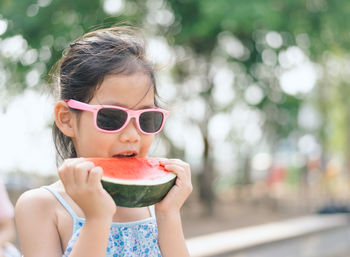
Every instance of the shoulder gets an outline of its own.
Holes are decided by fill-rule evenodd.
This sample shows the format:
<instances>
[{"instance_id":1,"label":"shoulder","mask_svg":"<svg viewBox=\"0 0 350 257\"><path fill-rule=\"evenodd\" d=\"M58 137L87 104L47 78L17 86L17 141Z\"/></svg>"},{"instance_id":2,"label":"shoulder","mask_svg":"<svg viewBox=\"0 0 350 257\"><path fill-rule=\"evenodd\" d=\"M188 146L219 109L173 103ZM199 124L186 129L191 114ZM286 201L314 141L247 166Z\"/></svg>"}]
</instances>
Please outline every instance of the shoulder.
<instances>
[{"instance_id":1,"label":"shoulder","mask_svg":"<svg viewBox=\"0 0 350 257\"><path fill-rule=\"evenodd\" d=\"M43 188L37 188L35 189L29 190L23 193L19 198L16 203L15 208L15 216L17 217L23 214L30 216L33 214L40 216L46 216L52 214L53 215L57 205L55 198L49 191Z\"/></svg>"},{"instance_id":2,"label":"shoulder","mask_svg":"<svg viewBox=\"0 0 350 257\"><path fill-rule=\"evenodd\" d=\"M43 188L35 188L37 189L32 189L25 192L20 196L16 203L16 207L26 205L30 205L34 207L36 206L40 206L42 207L53 202L53 197L51 193L47 190Z\"/></svg>"},{"instance_id":3,"label":"shoulder","mask_svg":"<svg viewBox=\"0 0 350 257\"><path fill-rule=\"evenodd\" d=\"M15 207L15 219L18 238L21 244L22 253L26 256L62 256L60 241L60 235L57 226L57 212L59 204L51 192L44 188L38 188L36 189L28 190L21 195L17 201Z\"/></svg>"}]
</instances>

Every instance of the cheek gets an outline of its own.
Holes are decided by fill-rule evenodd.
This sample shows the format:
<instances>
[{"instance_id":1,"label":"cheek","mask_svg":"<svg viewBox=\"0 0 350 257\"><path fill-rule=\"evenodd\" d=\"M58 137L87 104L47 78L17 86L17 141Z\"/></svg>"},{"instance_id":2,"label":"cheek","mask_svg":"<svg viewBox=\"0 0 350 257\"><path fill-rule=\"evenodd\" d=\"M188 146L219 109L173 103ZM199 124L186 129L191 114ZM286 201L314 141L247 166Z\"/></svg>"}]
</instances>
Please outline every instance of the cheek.
<instances>
[{"instance_id":1,"label":"cheek","mask_svg":"<svg viewBox=\"0 0 350 257\"><path fill-rule=\"evenodd\" d=\"M82 134L81 140L80 149L79 149L82 156L87 157L108 157L108 154L113 147L114 146L115 138L112 137L112 135L104 134L95 130L91 130L93 131L86 131L86 133Z\"/></svg>"},{"instance_id":2,"label":"cheek","mask_svg":"<svg viewBox=\"0 0 350 257\"><path fill-rule=\"evenodd\" d=\"M76 119L75 120L75 126L78 133L86 133L85 130L91 130L95 128L94 123L93 115L91 112L87 112L83 111L80 113L75 115Z\"/></svg>"},{"instance_id":3,"label":"cheek","mask_svg":"<svg viewBox=\"0 0 350 257\"><path fill-rule=\"evenodd\" d=\"M151 146L154 139L154 135L143 135L142 138L141 143L142 141L141 145L141 149L140 149L142 153L147 154L149 149Z\"/></svg>"},{"instance_id":4,"label":"cheek","mask_svg":"<svg viewBox=\"0 0 350 257\"><path fill-rule=\"evenodd\" d=\"M89 113L84 113L84 115L81 115L78 122L77 121L76 127L77 135L75 139L75 144L77 147L77 152L82 156L99 156L98 151L107 147L109 142L111 141L109 135L104 135L95 128L92 115Z\"/></svg>"}]
</instances>

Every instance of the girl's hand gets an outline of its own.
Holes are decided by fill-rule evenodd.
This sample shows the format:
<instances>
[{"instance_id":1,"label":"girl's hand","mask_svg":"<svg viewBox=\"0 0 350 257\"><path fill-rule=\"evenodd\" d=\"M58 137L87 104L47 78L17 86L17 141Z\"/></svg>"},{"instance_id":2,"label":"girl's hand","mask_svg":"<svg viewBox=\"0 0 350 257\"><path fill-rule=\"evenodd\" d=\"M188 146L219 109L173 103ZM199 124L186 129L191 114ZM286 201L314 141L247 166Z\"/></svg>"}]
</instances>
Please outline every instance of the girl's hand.
<instances>
[{"instance_id":1,"label":"girl's hand","mask_svg":"<svg viewBox=\"0 0 350 257\"><path fill-rule=\"evenodd\" d=\"M106 219L112 219L113 216L116 210L116 206L110 195L104 190L100 181L102 176L102 167L95 167L93 163L82 158L75 158L73 159L66 159L58 171L59 176L64 186L66 192L83 211L86 219L92 219L97 218Z\"/></svg>"},{"instance_id":2,"label":"girl's hand","mask_svg":"<svg viewBox=\"0 0 350 257\"><path fill-rule=\"evenodd\" d=\"M155 205L155 209L157 213L168 213L179 212L182 206L192 191L191 174L190 166L189 164L178 159L163 159L159 162L164 165L165 169L176 174L177 176L175 184L163 200Z\"/></svg>"}]
</instances>

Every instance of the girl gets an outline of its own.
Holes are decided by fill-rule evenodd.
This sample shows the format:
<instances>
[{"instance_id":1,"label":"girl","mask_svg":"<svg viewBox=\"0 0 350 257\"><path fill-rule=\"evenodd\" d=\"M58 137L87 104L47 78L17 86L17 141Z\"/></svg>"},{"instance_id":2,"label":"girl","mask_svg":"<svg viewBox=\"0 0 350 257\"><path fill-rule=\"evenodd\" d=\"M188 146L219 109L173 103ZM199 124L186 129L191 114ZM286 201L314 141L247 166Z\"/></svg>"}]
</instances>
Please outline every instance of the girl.
<instances>
[{"instance_id":1,"label":"girl","mask_svg":"<svg viewBox=\"0 0 350 257\"><path fill-rule=\"evenodd\" d=\"M63 162L58 169L60 180L49 186L28 191L21 196L16 205L15 214L21 248L25 257L58 257L147 256L182 257L189 256L182 229L180 214L180 208L192 190L190 168L187 163L176 159L166 159L162 161L167 170L177 175L176 184L162 201L153 207L135 208L116 207L113 200L102 187L100 182L102 170L83 157L146 157L155 135L162 127L166 112L156 107L156 85L153 69L146 59L143 45L132 30L125 28L112 28L91 32L74 42L59 61L58 88L60 100L56 102L54 110L55 118L53 132L56 149ZM127 117L134 110L141 110L149 115L149 120L141 119L139 115L134 115L128 122ZM145 127L145 123L161 118L160 122ZM101 111L95 116L90 108L97 108ZM103 109L106 104L113 108Z\"/></svg>"}]
</instances>

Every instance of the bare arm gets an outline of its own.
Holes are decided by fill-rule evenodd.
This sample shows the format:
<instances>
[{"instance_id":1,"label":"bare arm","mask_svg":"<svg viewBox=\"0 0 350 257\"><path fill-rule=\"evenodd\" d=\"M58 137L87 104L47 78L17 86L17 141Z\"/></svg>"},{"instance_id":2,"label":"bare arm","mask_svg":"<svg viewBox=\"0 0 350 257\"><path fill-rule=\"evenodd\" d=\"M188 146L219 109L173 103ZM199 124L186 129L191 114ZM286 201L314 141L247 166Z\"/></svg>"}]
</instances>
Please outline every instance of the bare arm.
<instances>
[{"instance_id":1,"label":"bare arm","mask_svg":"<svg viewBox=\"0 0 350 257\"><path fill-rule=\"evenodd\" d=\"M173 213L175 214L161 215L158 214L157 219L158 228L159 234L159 243L162 253L163 257L184 257L189 256L189 252L188 252L185 240L183 233L181 220L180 213Z\"/></svg>"},{"instance_id":2,"label":"bare arm","mask_svg":"<svg viewBox=\"0 0 350 257\"><path fill-rule=\"evenodd\" d=\"M86 220L86 221L82 228L81 232L77 241L69 257L79 257L83 256L86 257L90 257L105 256L108 240L109 230L111 222L103 220L91 220Z\"/></svg>"},{"instance_id":3,"label":"bare arm","mask_svg":"<svg viewBox=\"0 0 350 257\"><path fill-rule=\"evenodd\" d=\"M55 220L54 206L47 192L42 189L37 189L24 193L17 202L15 210L16 224L21 245L22 252L25 257L61 257L63 252L57 227ZM106 246L106 237L108 240L109 224L105 220L86 220L76 244L69 257L80 256L88 257L105 256ZM101 245L101 247L95 247Z\"/></svg>"},{"instance_id":4,"label":"bare arm","mask_svg":"<svg viewBox=\"0 0 350 257\"><path fill-rule=\"evenodd\" d=\"M165 198L159 203L155 205L159 237L159 244L163 257L188 257L190 256L188 251L183 233L180 213L180 209L192 190L190 166L186 163L180 160L174 160L164 160L163 164L167 170L174 172L177 176L176 184L169 192Z\"/></svg>"},{"instance_id":5,"label":"bare arm","mask_svg":"<svg viewBox=\"0 0 350 257\"><path fill-rule=\"evenodd\" d=\"M1 215L0 220L0 248L4 247L5 244L12 241L15 237L15 229L13 219L13 208L12 203L11 203L6 189L3 183L0 180L0 211Z\"/></svg>"},{"instance_id":6,"label":"bare arm","mask_svg":"<svg viewBox=\"0 0 350 257\"><path fill-rule=\"evenodd\" d=\"M115 211L115 204L111 197L104 191L100 182L101 172L101 168L95 168L93 164L80 159L65 160L63 165L59 170L59 174L66 191L70 196L79 206L83 210L86 219L76 243L69 257L105 257L109 231L113 215ZM52 195L44 189L36 189L27 192L21 196L16 205L15 212L15 216L19 239L21 244L22 252L25 257L61 257L63 253L60 237L57 225L57 218L55 210L57 202L52 200Z\"/></svg>"},{"instance_id":7,"label":"bare arm","mask_svg":"<svg viewBox=\"0 0 350 257\"><path fill-rule=\"evenodd\" d=\"M78 205L84 213L85 217L85 222L75 245L69 257L104 257L106 253L109 231L112 222L112 218L116 210L115 204L113 200L103 188L100 182L102 174L102 169L99 167L95 167L93 163L81 158L75 159L67 159L63 164L58 171L61 180L67 193Z\"/></svg>"},{"instance_id":8,"label":"bare arm","mask_svg":"<svg viewBox=\"0 0 350 257\"><path fill-rule=\"evenodd\" d=\"M22 252L25 257L62 257L63 251L57 226L55 210L55 204L50 193L43 189L36 189L27 192L22 195L17 202L15 210L15 214L17 230ZM110 223L107 219L86 219L76 243L72 251L69 256L72 257L79 256L90 257L105 256L107 242L108 238Z\"/></svg>"},{"instance_id":9,"label":"bare arm","mask_svg":"<svg viewBox=\"0 0 350 257\"><path fill-rule=\"evenodd\" d=\"M19 240L21 244L21 249L24 256L29 257L62 257L62 252L60 240L55 220L54 204L52 200L44 189L36 189L24 193L18 200L15 209L15 217Z\"/></svg>"},{"instance_id":10,"label":"bare arm","mask_svg":"<svg viewBox=\"0 0 350 257\"><path fill-rule=\"evenodd\" d=\"M0 248L4 246L6 243L11 242L12 242L15 236L15 232L14 223L12 218L7 218L7 219L0 221Z\"/></svg>"}]
</instances>

